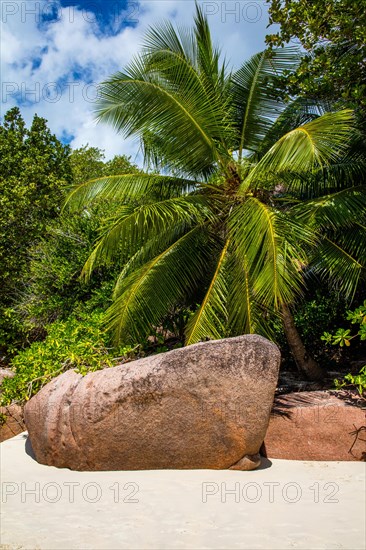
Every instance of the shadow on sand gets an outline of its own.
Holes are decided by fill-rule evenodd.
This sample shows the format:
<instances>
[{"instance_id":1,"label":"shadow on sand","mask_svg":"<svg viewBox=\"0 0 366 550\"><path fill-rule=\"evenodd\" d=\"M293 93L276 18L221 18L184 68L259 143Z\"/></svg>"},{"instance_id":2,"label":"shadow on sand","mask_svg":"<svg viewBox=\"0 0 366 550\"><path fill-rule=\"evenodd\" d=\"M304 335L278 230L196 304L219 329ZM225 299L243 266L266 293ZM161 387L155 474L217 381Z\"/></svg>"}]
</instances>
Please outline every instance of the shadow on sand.
<instances>
[{"instance_id":1,"label":"shadow on sand","mask_svg":"<svg viewBox=\"0 0 366 550\"><path fill-rule=\"evenodd\" d=\"M24 435L23 437L25 438L25 450L26 454L32 458L33 460L37 462L32 446L28 435Z\"/></svg>"}]
</instances>

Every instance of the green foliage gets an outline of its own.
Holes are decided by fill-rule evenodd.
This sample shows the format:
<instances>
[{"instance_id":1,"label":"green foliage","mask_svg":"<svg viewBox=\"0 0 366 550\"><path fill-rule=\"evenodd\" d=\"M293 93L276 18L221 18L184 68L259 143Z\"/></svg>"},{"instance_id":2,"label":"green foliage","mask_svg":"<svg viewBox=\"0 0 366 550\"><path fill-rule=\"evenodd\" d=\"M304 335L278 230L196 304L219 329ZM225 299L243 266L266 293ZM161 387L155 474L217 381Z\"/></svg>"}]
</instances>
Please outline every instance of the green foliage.
<instances>
[{"instance_id":1,"label":"green foliage","mask_svg":"<svg viewBox=\"0 0 366 550\"><path fill-rule=\"evenodd\" d=\"M23 324L15 308L13 307L2 307L0 311L1 312L0 325L0 349L6 350L7 354L12 355L16 353L17 349L23 346L26 338Z\"/></svg>"},{"instance_id":2,"label":"green foliage","mask_svg":"<svg viewBox=\"0 0 366 550\"><path fill-rule=\"evenodd\" d=\"M306 348L311 351L311 355L326 369L330 364L330 356L328 348L321 339L325 331L335 331L343 318L345 307L345 302L337 291L322 283L319 279L307 281L307 288L304 293L302 300L298 302L294 308L293 314L295 325ZM286 338L281 318L277 316L271 316L268 320L272 330L273 336L273 340L279 345L284 361L287 365L291 364L293 360Z\"/></svg>"},{"instance_id":3,"label":"green foliage","mask_svg":"<svg viewBox=\"0 0 366 550\"><path fill-rule=\"evenodd\" d=\"M116 207L111 199L108 203L96 204L76 215L68 216L61 212L54 220L49 220L38 242L28 249L28 270L23 274L21 290L17 294L17 299L12 308L5 310L3 315L4 327L2 331L0 326L0 339L10 355L33 340L42 338L45 334L44 327L57 319L65 319L74 312L92 311L99 308L106 308L110 303L113 285L121 265L117 262L98 269L93 280L87 283L80 279L81 270L91 252L106 219L112 216ZM71 152L70 159L73 182L81 182L84 173L92 178L106 174L110 175L116 170L139 171L125 156L118 156L108 162L104 162L104 155L101 149L86 147Z\"/></svg>"},{"instance_id":4,"label":"green foliage","mask_svg":"<svg viewBox=\"0 0 366 550\"><path fill-rule=\"evenodd\" d=\"M83 282L80 278L81 269L91 252L99 233L99 229L104 217L111 210L101 207L95 207L89 211L69 218L62 216L49 226L45 235L38 245L31 250L32 256L26 286L17 305L18 316L22 321L25 330L32 332L35 337L42 334L43 326L59 318L66 319L72 312L86 307L90 310L97 308L104 308L109 303L112 290L112 284L118 273L118 264L108 270L100 268L94 279L88 284Z\"/></svg>"},{"instance_id":5,"label":"green foliage","mask_svg":"<svg viewBox=\"0 0 366 550\"><path fill-rule=\"evenodd\" d=\"M71 184L71 170L68 159L70 149L60 143L47 127L46 121L36 115L33 120L31 127L27 129L18 108L14 108L5 114L3 123L0 127L0 277L1 281L0 296L0 349L16 343L21 336L21 331L14 318L13 306L24 289L24 281L28 273L30 258L30 249L40 241L48 223L58 215L66 190L66 186Z\"/></svg>"},{"instance_id":6,"label":"green foliage","mask_svg":"<svg viewBox=\"0 0 366 550\"><path fill-rule=\"evenodd\" d=\"M12 292L27 266L29 249L41 236L47 223L58 214L65 192L65 186L71 183L71 173L68 161L69 149L60 143L50 132L44 119L35 116L30 129L26 128L18 108L14 108L4 115L4 121L0 128L0 276L2 280L2 287L0 291L0 297L3 301L5 293Z\"/></svg>"},{"instance_id":7,"label":"green foliage","mask_svg":"<svg viewBox=\"0 0 366 550\"><path fill-rule=\"evenodd\" d=\"M353 311L349 310L347 313L346 319L350 321L354 325L359 325L357 333L352 335L351 329L346 329L340 328L333 334L325 331L321 338L326 344L333 345L338 345L341 347L346 346L350 346L351 340L358 337L362 341L366 340L366 299L364 303Z\"/></svg>"},{"instance_id":8,"label":"green foliage","mask_svg":"<svg viewBox=\"0 0 366 550\"><path fill-rule=\"evenodd\" d=\"M101 176L104 170L104 161L105 157L104 153L101 149L87 145L86 146L73 150L70 156L70 163L72 171L73 183L78 185L87 179L92 179Z\"/></svg>"},{"instance_id":9,"label":"green foliage","mask_svg":"<svg viewBox=\"0 0 366 550\"><path fill-rule=\"evenodd\" d=\"M356 333L352 334L351 329L347 329L341 328L337 329L335 333L325 332L321 338L327 345L336 345L342 347L351 345L351 341L356 338L362 341L366 341L366 299L362 305L351 311L352 310L347 311L346 319L350 321L352 325L358 325L358 329ZM366 364L357 375L350 373L345 376L343 380L339 381L338 379L334 380L335 386L338 389L345 387L357 386L360 395L366 394Z\"/></svg>"},{"instance_id":10,"label":"green foliage","mask_svg":"<svg viewBox=\"0 0 366 550\"><path fill-rule=\"evenodd\" d=\"M267 42L272 48L296 39L306 51L299 66L294 70L289 70L282 81L290 94L301 94L310 97L321 97L333 100L341 100L366 112L366 91L365 70L366 48L366 12L364 3L351 0L293 0L267 0L269 7L270 22L280 25L279 31L266 37Z\"/></svg>"},{"instance_id":11,"label":"green foliage","mask_svg":"<svg viewBox=\"0 0 366 550\"><path fill-rule=\"evenodd\" d=\"M35 342L27 349L19 353L11 362L11 366L15 371L15 376L4 380L2 386L1 404L5 405L15 402L23 403L38 391L54 377L69 369L74 368L83 375L93 371L112 366L115 362L113 351L120 357L127 356L133 352L132 348L128 346L115 350L109 347L108 337L101 328L101 311L96 311L76 317L71 317L65 321L57 321L47 327L47 335L43 342Z\"/></svg>"},{"instance_id":12,"label":"green foliage","mask_svg":"<svg viewBox=\"0 0 366 550\"><path fill-rule=\"evenodd\" d=\"M105 161L105 154L101 149L87 145L83 147L72 151L70 157L70 163L72 171L73 184L80 184L88 180L103 176L109 176L118 174L139 172L138 168L130 162L130 159L124 155L118 155L109 161Z\"/></svg>"},{"instance_id":13,"label":"green foliage","mask_svg":"<svg viewBox=\"0 0 366 550\"><path fill-rule=\"evenodd\" d=\"M148 31L142 52L121 72L111 76L101 87L101 99L98 110L100 120L111 124L122 134L139 138L147 164L158 171L152 174L127 174L100 178L77 186L69 196L67 206L76 212L98 200L118 200L123 204L106 223L102 234L84 267L86 280L103 265L123 257L124 266L118 277L107 319L118 341L141 341L160 325L168 312L180 304L198 305L186 323L186 343L244 333L258 332L271 337L269 317L280 317L282 305L294 303L302 296L306 272L316 272L350 299L365 275L366 253L364 244L366 187L355 187L355 158L347 156L350 140L355 131L352 111L326 112L326 106L299 101L289 105L278 100L277 79L298 65L297 52L284 48L255 55L235 72L230 72L212 42L207 21L198 6L192 31L176 29L168 22Z\"/></svg>"},{"instance_id":14,"label":"green foliage","mask_svg":"<svg viewBox=\"0 0 366 550\"><path fill-rule=\"evenodd\" d=\"M351 324L356 324L360 325L360 328L358 334L361 340L366 340L365 330L366 326L366 299L364 303L353 311L347 311L347 320L351 320Z\"/></svg>"},{"instance_id":15,"label":"green foliage","mask_svg":"<svg viewBox=\"0 0 366 550\"><path fill-rule=\"evenodd\" d=\"M328 344L338 345L341 347L346 346L350 346L351 333L349 329L345 329L339 328L334 335L330 334L332 333L324 332L324 335L320 338L323 340Z\"/></svg>"},{"instance_id":16,"label":"green foliage","mask_svg":"<svg viewBox=\"0 0 366 550\"><path fill-rule=\"evenodd\" d=\"M345 376L343 380L339 381L340 380L336 379L334 381L336 389L341 389L347 387L357 387L358 391L361 396L366 395L366 364L358 374L354 375L350 373Z\"/></svg>"},{"instance_id":17,"label":"green foliage","mask_svg":"<svg viewBox=\"0 0 366 550\"><path fill-rule=\"evenodd\" d=\"M323 332L325 328L329 329L334 327L343 311L344 305L338 293L326 287L319 289L320 283L321 282L317 281L317 289L313 295L309 294L305 295L305 299L303 303L299 304L294 315L296 326L300 332L306 345L313 349Z\"/></svg>"}]
</instances>

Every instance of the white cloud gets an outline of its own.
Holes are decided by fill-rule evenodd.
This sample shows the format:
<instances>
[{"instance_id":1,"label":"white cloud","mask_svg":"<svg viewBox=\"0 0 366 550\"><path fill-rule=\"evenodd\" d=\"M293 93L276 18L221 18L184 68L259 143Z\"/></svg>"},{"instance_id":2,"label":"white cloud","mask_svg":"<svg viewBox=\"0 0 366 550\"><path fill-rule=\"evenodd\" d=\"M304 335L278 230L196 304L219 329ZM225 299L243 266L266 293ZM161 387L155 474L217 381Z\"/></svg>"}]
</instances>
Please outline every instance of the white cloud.
<instances>
[{"instance_id":1,"label":"white cloud","mask_svg":"<svg viewBox=\"0 0 366 550\"><path fill-rule=\"evenodd\" d=\"M48 119L51 130L60 137L64 135L74 136L71 145L77 148L87 143L105 149L107 158L122 153L135 156L138 150L138 144L115 134L113 128L95 124L92 99L96 89L91 83L98 83L116 70L122 69L139 49L144 31L148 26L167 18L173 19L180 24L187 26L191 24L194 11L194 0L148 0L138 3L131 3L126 12L116 11L117 16L111 24L120 27L124 19L137 20L136 26L123 26L118 34L102 32L106 29L99 25L93 13L74 7L61 9L57 2L25 0L2 1L1 58L2 90L1 114L16 104L17 99L12 92L17 91L21 101L21 110L28 124L35 113ZM223 53L235 66L263 47L267 18L266 3L259 1L244 0L240 2L202 1L202 6L207 15L215 41L222 46ZM57 8L58 19L47 25L39 24L39 13L30 13L38 6L43 14ZM115 2L114 7L121 5Z\"/></svg>"}]
</instances>

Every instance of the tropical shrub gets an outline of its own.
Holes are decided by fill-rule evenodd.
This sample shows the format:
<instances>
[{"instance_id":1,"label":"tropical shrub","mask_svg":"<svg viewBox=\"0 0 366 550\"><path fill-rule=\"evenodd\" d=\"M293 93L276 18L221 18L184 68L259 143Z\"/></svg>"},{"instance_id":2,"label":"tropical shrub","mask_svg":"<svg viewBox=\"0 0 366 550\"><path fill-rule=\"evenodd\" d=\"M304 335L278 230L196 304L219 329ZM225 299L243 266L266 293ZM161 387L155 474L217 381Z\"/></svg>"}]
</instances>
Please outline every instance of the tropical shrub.
<instances>
[{"instance_id":1,"label":"tropical shrub","mask_svg":"<svg viewBox=\"0 0 366 550\"><path fill-rule=\"evenodd\" d=\"M29 268L26 287L17 305L17 313L23 324L23 329L36 338L42 337L45 326L58 319L66 319L73 313L87 308L90 312L95 308L105 309L111 301L110 297L114 281L118 273L119 264L99 269L93 281L86 283L80 279L80 273L83 265L93 249L94 243L98 236L100 227L111 208L94 207L87 212L67 218L61 216L50 226L41 242L31 251L32 257Z\"/></svg>"},{"instance_id":2,"label":"tropical shrub","mask_svg":"<svg viewBox=\"0 0 366 550\"><path fill-rule=\"evenodd\" d=\"M362 342L366 340L366 299L362 305L358 307L353 311L349 310L345 318L350 321L352 325L357 325L357 332L355 332L350 329L339 328L333 333L325 332L321 338L326 344L336 346L345 347L343 346L349 347L353 339L358 339ZM366 394L366 364L358 374L348 373L343 380L333 380L337 389L345 387L356 387L361 395Z\"/></svg>"},{"instance_id":3,"label":"tropical shrub","mask_svg":"<svg viewBox=\"0 0 366 550\"><path fill-rule=\"evenodd\" d=\"M98 148L87 145L71 151L70 158L70 162L73 184L79 184L91 179L103 176L107 176L126 173L137 173L141 171L131 162L131 158L124 155L117 155L106 162L104 151Z\"/></svg>"},{"instance_id":4,"label":"tropical shrub","mask_svg":"<svg viewBox=\"0 0 366 550\"><path fill-rule=\"evenodd\" d=\"M126 346L116 349L111 348L108 337L101 327L101 320L102 312L97 310L92 313L71 317L64 321L57 321L46 327L47 337L41 342L34 342L26 349L18 353L12 361L10 366L15 370L15 376L4 380L2 384L1 399L1 404L6 405L14 402L23 403L29 399L54 377L69 369L75 368L77 372L84 374L111 366L133 352L133 348Z\"/></svg>"},{"instance_id":5,"label":"tropical shrub","mask_svg":"<svg viewBox=\"0 0 366 550\"><path fill-rule=\"evenodd\" d=\"M13 108L5 114L3 123L0 127L0 207L0 275L2 280L1 297L3 293L12 289L24 272L24 268L27 264L29 248L37 241L44 231L47 223L57 215L60 210L67 186L71 184L71 168L69 162L69 148L63 145L48 129L46 120L37 116L34 117L31 127L27 129L18 108Z\"/></svg>"},{"instance_id":6,"label":"tropical shrub","mask_svg":"<svg viewBox=\"0 0 366 550\"><path fill-rule=\"evenodd\" d=\"M360 395L366 397L366 366L362 367L358 374L354 374L350 373L344 376L343 380L334 379L334 382L336 389L349 388L356 387Z\"/></svg>"},{"instance_id":7,"label":"tropical shrub","mask_svg":"<svg viewBox=\"0 0 366 550\"><path fill-rule=\"evenodd\" d=\"M325 331L331 331L336 330L343 318L346 305L339 293L325 284L322 284L318 278L314 281L307 281L307 287L304 293L303 299L297 303L294 309L294 321L297 329L306 348L311 350L312 355L325 369L333 364L329 350L329 346L325 345L321 338ZM284 363L289 367L294 361L289 348L281 319L274 317L268 320L271 324L275 341L280 347Z\"/></svg>"},{"instance_id":8,"label":"tropical shrub","mask_svg":"<svg viewBox=\"0 0 366 550\"><path fill-rule=\"evenodd\" d=\"M334 345L338 345L341 347L345 346L349 347L353 338L358 338L362 341L366 341L366 299L363 304L352 311L351 310L347 311L346 319L350 321L352 325L358 325L356 333L352 334L352 329L346 329L340 328L334 333L325 332L321 338L324 341L328 344Z\"/></svg>"}]
</instances>

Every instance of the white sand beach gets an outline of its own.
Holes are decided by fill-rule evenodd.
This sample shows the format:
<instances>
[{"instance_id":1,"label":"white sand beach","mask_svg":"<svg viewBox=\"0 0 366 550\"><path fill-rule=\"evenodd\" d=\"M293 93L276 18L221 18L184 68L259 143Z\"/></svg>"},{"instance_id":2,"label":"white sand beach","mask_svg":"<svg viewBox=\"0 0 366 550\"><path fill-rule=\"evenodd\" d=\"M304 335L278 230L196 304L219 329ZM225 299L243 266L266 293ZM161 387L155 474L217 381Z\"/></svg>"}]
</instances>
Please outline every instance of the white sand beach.
<instances>
[{"instance_id":1,"label":"white sand beach","mask_svg":"<svg viewBox=\"0 0 366 550\"><path fill-rule=\"evenodd\" d=\"M0 444L1 472L1 549L61 550L70 549L271 549L335 549L360 550L365 548L365 463L347 462L308 462L264 459L261 469L249 472L206 470L185 470L94 472L78 472L39 465L26 451L26 433Z\"/></svg>"}]
</instances>

